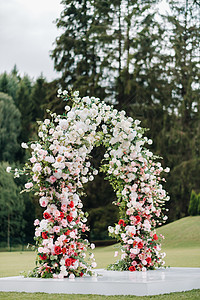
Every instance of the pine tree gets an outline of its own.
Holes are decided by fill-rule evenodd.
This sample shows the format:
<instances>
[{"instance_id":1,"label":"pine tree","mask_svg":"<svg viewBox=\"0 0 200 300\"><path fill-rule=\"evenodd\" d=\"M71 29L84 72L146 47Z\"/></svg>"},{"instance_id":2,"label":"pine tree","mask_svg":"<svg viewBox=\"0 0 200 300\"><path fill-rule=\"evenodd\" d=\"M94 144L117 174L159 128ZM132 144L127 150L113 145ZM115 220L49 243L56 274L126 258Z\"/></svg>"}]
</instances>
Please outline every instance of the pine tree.
<instances>
[{"instance_id":1,"label":"pine tree","mask_svg":"<svg viewBox=\"0 0 200 300\"><path fill-rule=\"evenodd\" d=\"M31 97L32 109L31 114L32 112L32 121L41 120L45 119L44 118L44 112L45 114L44 108L46 100L47 90L47 83L45 79L41 73L41 76L37 78L35 83L33 85L31 93Z\"/></svg>"},{"instance_id":2,"label":"pine tree","mask_svg":"<svg viewBox=\"0 0 200 300\"><path fill-rule=\"evenodd\" d=\"M79 90L82 95L90 94L94 94L94 89L97 96L105 95L105 89L101 85L100 80L103 76L103 73L101 61L101 42L98 36L102 37L102 35L106 30L106 24L104 20L108 19L105 2L84 0L82 1L75 1L63 0L62 2L64 8L59 19L56 20L57 27L65 30L56 40L56 46L52 52L51 55L54 61L54 65L56 70L62 73L61 84L64 88L68 89L72 87ZM99 6L104 9L105 15L100 10Z\"/></svg>"}]
</instances>

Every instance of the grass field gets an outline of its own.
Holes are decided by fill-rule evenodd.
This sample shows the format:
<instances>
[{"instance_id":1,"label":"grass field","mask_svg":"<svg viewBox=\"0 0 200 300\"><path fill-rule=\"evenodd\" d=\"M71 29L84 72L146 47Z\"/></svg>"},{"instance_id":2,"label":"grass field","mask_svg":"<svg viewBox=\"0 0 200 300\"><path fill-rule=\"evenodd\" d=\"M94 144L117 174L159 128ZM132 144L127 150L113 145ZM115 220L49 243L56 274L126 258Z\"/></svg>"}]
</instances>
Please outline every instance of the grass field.
<instances>
[{"instance_id":1,"label":"grass field","mask_svg":"<svg viewBox=\"0 0 200 300\"><path fill-rule=\"evenodd\" d=\"M163 242L163 251L167 253L165 260L166 266L177 267L200 267L200 216L194 217L187 217L164 226L158 229L157 232L161 233L165 236L165 240ZM43 299L48 300L53 299L82 300L88 300L92 299L97 300L103 300L110 299L108 300L150 299L162 299L166 300L177 299L200 299L200 290L199 290L180 293L173 293L166 295L142 297L130 296L112 296L78 295L61 295L54 294L50 295L39 293L30 294L22 293L8 293L0 292L0 299L11 300L25 299L38 300ZM13 276L17 276L23 271L27 271L33 269L35 261L35 253L33 252L23 251L25 252L0 252L0 277ZM117 245L113 245L106 247L99 247L94 250L97 264L97 268L106 268L107 265L115 261L114 253L117 249Z\"/></svg>"},{"instance_id":2,"label":"grass field","mask_svg":"<svg viewBox=\"0 0 200 300\"><path fill-rule=\"evenodd\" d=\"M158 233L162 233L165 237L165 240L163 242L163 251L167 253L165 260L166 266L177 267L200 267L200 216L196 216L194 217L187 217L174 222L163 226L157 230ZM26 251L22 252L0 252L0 277L13 276L19 275L21 271L26 271L30 270L34 267L35 257L35 253ZM107 265L115 261L114 255L117 245L113 245L106 247L99 247L94 250L94 252L97 264L97 268L106 268Z\"/></svg>"},{"instance_id":3,"label":"grass field","mask_svg":"<svg viewBox=\"0 0 200 300\"><path fill-rule=\"evenodd\" d=\"M18 293L14 292L10 293L4 292L0 292L0 299L3 300L181 300L199 300L200 298L200 290L193 290L191 291L178 293L174 293L154 296L111 296L89 295L84 295L56 294L34 293Z\"/></svg>"}]
</instances>

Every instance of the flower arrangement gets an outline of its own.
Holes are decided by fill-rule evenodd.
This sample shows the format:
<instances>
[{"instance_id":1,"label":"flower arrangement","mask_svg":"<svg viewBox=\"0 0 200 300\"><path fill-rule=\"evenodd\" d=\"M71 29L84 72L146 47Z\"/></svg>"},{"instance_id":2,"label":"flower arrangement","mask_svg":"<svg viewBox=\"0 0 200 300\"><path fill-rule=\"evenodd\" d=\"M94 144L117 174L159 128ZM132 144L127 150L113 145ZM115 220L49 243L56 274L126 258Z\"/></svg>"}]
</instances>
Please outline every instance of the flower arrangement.
<instances>
[{"instance_id":1,"label":"flower arrangement","mask_svg":"<svg viewBox=\"0 0 200 300\"><path fill-rule=\"evenodd\" d=\"M155 231L155 227L162 224L167 218L163 214L164 210L163 205L169 199L161 183L164 179L160 175L163 169L157 159L144 145L145 143L152 144L151 140L143 136L145 130L139 126L140 122L126 116L125 111L120 111L94 97L86 97L80 98L78 92L70 92L59 90L57 95L65 101L71 102L72 106L66 105L64 115L59 115L49 112L50 118L39 123L38 140L30 145L23 143L22 147L31 149L31 157L22 171L15 170L15 176L25 173L30 179L25 185L25 192L34 191L39 198L39 203L44 209L42 221L35 220L35 238L37 249L37 267L32 271L32 276L47 278L51 277L56 278L84 276L83 274L92 274L92 268L96 266L93 253L89 254L90 261L86 262L86 252L89 247L93 249L94 245L89 243L83 236L84 232L90 229L86 226L87 216L82 209L83 205L81 199L84 192L84 183L93 180L98 171L91 166L89 156L93 148L102 144L107 148L102 163L101 170L107 174L107 178L116 192L117 199L114 204L119 207L120 221L113 227L109 226L109 234L121 243L121 259L115 264L108 266L112 270L131 270L129 271L152 269L163 265L160 240ZM164 171L169 172L168 167Z\"/></svg>"}]
</instances>

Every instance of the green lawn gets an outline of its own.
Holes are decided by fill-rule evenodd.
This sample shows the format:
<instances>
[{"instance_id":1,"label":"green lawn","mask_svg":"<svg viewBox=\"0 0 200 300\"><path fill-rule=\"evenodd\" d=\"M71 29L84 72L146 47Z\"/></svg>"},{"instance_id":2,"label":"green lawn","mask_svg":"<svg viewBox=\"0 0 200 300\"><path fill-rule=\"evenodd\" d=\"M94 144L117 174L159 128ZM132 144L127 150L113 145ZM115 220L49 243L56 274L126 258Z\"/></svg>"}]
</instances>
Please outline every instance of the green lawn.
<instances>
[{"instance_id":1,"label":"green lawn","mask_svg":"<svg viewBox=\"0 0 200 300\"><path fill-rule=\"evenodd\" d=\"M167 294L154 296L111 296L89 295L77 295L71 294L73 295L65 294L56 294L34 293L23 293L9 292L11 293L4 292L0 292L0 299L5 300L130 300L134 299L139 300L181 300L179 299L186 300L199 300L200 298L200 289L198 290L194 290L186 292L176 293Z\"/></svg>"},{"instance_id":2,"label":"green lawn","mask_svg":"<svg viewBox=\"0 0 200 300\"><path fill-rule=\"evenodd\" d=\"M157 230L158 233L162 233L165 237L163 244L163 251L165 251L167 255L165 259L166 266L177 267L200 267L200 216L195 217L188 217L163 226ZM80 295L48 294L36 293L32 294L26 293L8 293L0 292L0 299L11 300L15 300L19 299L22 300L26 299L37 300L43 299L47 300L54 299L58 300L62 299L73 300L103 300L110 299L108 300L150 299L172 300L181 299L200 299L200 290L195 290L193 291L178 293L173 293L166 295L140 297L132 296L112 296ZM13 276L17 276L23 271L27 271L33 269L35 261L35 253L26 251L22 252L0 252L0 277ZM106 247L99 247L94 250L97 264L97 268L106 268L107 265L115 261L114 253L117 249L117 245L113 245Z\"/></svg>"},{"instance_id":3,"label":"green lawn","mask_svg":"<svg viewBox=\"0 0 200 300\"><path fill-rule=\"evenodd\" d=\"M177 267L200 267L200 215L195 217L187 217L174 222L163 226L157 230L158 233L162 233L165 237L165 240L163 242L163 251L167 253L165 260L166 266ZM0 277L13 276L19 275L21 271L26 271L30 270L34 268L35 258L35 253L26 251L22 252L0 252ZM114 253L117 249L117 245L113 245L111 246L103 247L99 247L94 250L95 255L97 264L97 268L106 268L107 265L114 262L116 260L114 257Z\"/></svg>"}]
</instances>

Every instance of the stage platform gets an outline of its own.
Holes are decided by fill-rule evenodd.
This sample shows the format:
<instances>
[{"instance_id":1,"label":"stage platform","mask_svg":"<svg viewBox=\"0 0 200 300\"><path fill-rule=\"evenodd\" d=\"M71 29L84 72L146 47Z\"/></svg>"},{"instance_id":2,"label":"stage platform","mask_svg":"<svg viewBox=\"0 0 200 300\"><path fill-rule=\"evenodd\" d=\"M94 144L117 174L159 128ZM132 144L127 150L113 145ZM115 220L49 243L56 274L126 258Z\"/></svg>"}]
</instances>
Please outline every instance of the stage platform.
<instances>
[{"instance_id":1,"label":"stage platform","mask_svg":"<svg viewBox=\"0 0 200 300\"><path fill-rule=\"evenodd\" d=\"M0 278L0 291L11 292L11 291L22 292L29 292L33 293L36 292L53 293L76 294L88 294L111 295L135 295L140 296L151 295L155 295L174 292L178 292L196 289L200 289L200 268L167 268L144 272L137 272L139 271L132 272L126 271L122 272L116 271L109 271L102 269L95 269L96 276L92 277L86 276L81 278L69 279L48 279L26 278L21 276Z\"/></svg>"}]
</instances>

